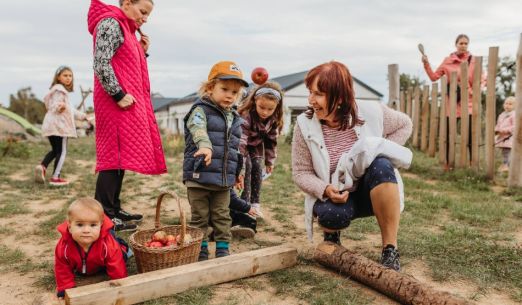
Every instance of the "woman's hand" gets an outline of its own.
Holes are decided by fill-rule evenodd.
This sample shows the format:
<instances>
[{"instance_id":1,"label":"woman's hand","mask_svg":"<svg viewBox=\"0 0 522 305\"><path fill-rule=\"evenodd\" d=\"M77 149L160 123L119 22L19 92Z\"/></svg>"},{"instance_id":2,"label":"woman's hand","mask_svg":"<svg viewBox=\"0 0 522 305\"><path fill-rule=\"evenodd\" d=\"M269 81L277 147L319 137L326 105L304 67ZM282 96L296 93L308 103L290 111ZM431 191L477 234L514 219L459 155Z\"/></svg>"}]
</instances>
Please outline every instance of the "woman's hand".
<instances>
[{"instance_id":1,"label":"woman's hand","mask_svg":"<svg viewBox=\"0 0 522 305\"><path fill-rule=\"evenodd\" d=\"M145 53L147 53L150 45L150 39L148 35L142 34L141 35L140 44L142 47Z\"/></svg>"},{"instance_id":2,"label":"woman's hand","mask_svg":"<svg viewBox=\"0 0 522 305\"><path fill-rule=\"evenodd\" d=\"M340 191L332 185L331 184L326 187L326 188L324 192L324 196L329 198L332 202L337 203L343 203L347 202L349 196L349 192L347 191Z\"/></svg>"},{"instance_id":3,"label":"woman's hand","mask_svg":"<svg viewBox=\"0 0 522 305\"><path fill-rule=\"evenodd\" d=\"M197 157L202 155L204 156L205 166L206 166L210 165L211 161L212 154L212 150L208 148L202 147L203 148L199 148L194 155L194 157Z\"/></svg>"},{"instance_id":4,"label":"woman's hand","mask_svg":"<svg viewBox=\"0 0 522 305\"><path fill-rule=\"evenodd\" d=\"M421 61L425 64L428 64L429 63L428 58L426 55L423 55L421 59L423 60Z\"/></svg>"},{"instance_id":5,"label":"woman's hand","mask_svg":"<svg viewBox=\"0 0 522 305\"><path fill-rule=\"evenodd\" d=\"M135 100L133 96L129 94L126 94L123 99L122 99L117 103L119 107L125 110L129 108L131 105L135 103Z\"/></svg>"}]
</instances>

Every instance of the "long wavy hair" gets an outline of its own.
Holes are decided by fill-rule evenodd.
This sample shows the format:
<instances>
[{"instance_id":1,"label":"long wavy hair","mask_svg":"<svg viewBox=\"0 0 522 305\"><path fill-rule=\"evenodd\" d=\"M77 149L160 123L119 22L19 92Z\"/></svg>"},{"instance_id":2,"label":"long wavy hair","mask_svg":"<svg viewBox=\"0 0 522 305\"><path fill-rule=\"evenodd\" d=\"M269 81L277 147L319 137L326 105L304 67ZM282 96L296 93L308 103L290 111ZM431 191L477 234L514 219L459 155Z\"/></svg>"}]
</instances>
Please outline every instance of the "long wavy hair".
<instances>
[{"instance_id":1,"label":"long wavy hair","mask_svg":"<svg viewBox=\"0 0 522 305\"><path fill-rule=\"evenodd\" d=\"M62 84L68 92L73 92L74 90L74 73L73 73L71 68L67 66L60 66L56 71L51 84L50 88L57 84ZM58 78L59 78L62 73L67 72L65 71L71 72L73 75L72 81L70 85L66 86L66 85L61 83Z\"/></svg>"},{"instance_id":2,"label":"long wavy hair","mask_svg":"<svg viewBox=\"0 0 522 305\"><path fill-rule=\"evenodd\" d=\"M306 87L310 89L314 81L317 79L317 89L321 92L326 94L328 114L335 113L334 119L340 122L339 130L351 129L357 125L361 125L365 122L358 117L358 109L355 100L353 85L353 79L347 67L341 62L331 61L315 67L309 71L305 78ZM313 107L309 106L306 114L308 118L312 118L314 113Z\"/></svg>"},{"instance_id":3,"label":"long wavy hair","mask_svg":"<svg viewBox=\"0 0 522 305\"><path fill-rule=\"evenodd\" d=\"M250 111L255 111L256 107L255 100L255 95L259 89L264 88L270 88L275 90L279 92L281 96L281 100L278 100L278 98L270 94L263 94L262 96L268 99L275 101L277 104L276 108L271 116L276 124L278 131L281 132L283 125L283 115L284 117L283 102L284 96L283 91L280 85L277 82L269 81L254 88L243 101L241 105L239 106L238 111L240 115Z\"/></svg>"}]
</instances>

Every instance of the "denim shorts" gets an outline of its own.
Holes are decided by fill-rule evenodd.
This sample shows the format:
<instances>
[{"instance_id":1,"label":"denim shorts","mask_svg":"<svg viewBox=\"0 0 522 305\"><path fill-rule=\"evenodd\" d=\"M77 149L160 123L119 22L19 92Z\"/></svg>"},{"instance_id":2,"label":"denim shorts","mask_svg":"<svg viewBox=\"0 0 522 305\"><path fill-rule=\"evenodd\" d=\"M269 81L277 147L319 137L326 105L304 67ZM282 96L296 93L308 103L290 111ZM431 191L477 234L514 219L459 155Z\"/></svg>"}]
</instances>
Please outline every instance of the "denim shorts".
<instances>
[{"instance_id":1,"label":"denim shorts","mask_svg":"<svg viewBox=\"0 0 522 305\"><path fill-rule=\"evenodd\" d=\"M318 220L318 222L322 227L335 230L344 229L350 225L351 220L358 218L366 217L374 215L370 195L370 191L375 187L383 183L397 183L394 169L390 161L386 158L382 157L378 157L370 165L363 176L358 181L358 186L356 191L350 193L347 202L342 204L334 203L328 199L325 201L317 200L314 206L313 211Z\"/></svg>"}]
</instances>

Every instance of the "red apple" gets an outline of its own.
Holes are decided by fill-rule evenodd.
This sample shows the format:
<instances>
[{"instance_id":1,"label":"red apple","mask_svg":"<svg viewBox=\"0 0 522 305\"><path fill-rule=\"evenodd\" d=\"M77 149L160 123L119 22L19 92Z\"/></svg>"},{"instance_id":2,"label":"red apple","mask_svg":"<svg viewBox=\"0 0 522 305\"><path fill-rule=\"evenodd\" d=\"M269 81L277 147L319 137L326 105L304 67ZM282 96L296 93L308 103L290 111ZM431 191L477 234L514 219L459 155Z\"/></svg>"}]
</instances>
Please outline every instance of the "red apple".
<instances>
[{"instance_id":1,"label":"red apple","mask_svg":"<svg viewBox=\"0 0 522 305\"><path fill-rule=\"evenodd\" d=\"M153 248L160 248L164 246L161 242L157 241L154 241L150 243L150 247Z\"/></svg>"},{"instance_id":2,"label":"red apple","mask_svg":"<svg viewBox=\"0 0 522 305\"><path fill-rule=\"evenodd\" d=\"M170 234L166 236L167 242L168 244L168 242L172 242L172 241L176 242L176 237L174 235Z\"/></svg>"},{"instance_id":3,"label":"red apple","mask_svg":"<svg viewBox=\"0 0 522 305\"><path fill-rule=\"evenodd\" d=\"M166 243L167 241L167 235L165 231L160 230L160 231L155 232L152 237L153 242L154 241L157 241L162 243Z\"/></svg>"},{"instance_id":4,"label":"red apple","mask_svg":"<svg viewBox=\"0 0 522 305\"><path fill-rule=\"evenodd\" d=\"M254 68L251 74L252 81L256 84L258 85L262 85L263 84L268 80L269 76L268 72L265 68L261 67L257 67L255 68Z\"/></svg>"}]
</instances>

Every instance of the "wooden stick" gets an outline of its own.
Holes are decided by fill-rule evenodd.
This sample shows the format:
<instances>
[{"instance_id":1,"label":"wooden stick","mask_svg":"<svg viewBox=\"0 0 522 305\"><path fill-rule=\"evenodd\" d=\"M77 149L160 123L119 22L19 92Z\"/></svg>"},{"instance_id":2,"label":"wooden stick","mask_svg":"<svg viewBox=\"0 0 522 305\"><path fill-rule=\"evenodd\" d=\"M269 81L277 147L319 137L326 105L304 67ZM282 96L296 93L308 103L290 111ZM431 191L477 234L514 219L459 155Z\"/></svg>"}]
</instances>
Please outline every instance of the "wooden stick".
<instances>
[{"instance_id":1,"label":"wooden stick","mask_svg":"<svg viewBox=\"0 0 522 305\"><path fill-rule=\"evenodd\" d=\"M399 98L400 86L399 65L397 64L389 64L388 67L389 92L389 97L388 106L396 110L400 109L399 108Z\"/></svg>"},{"instance_id":2,"label":"wooden stick","mask_svg":"<svg viewBox=\"0 0 522 305\"><path fill-rule=\"evenodd\" d=\"M429 87L430 86L426 85L423 87L422 104L422 112L420 116L421 118L421 134L420 147L423 152L426 152L428 147L428 134L430 109L429 104Z\"/></svg>"},{"instance_id":3,"label":"wooden stick","mask_svg":"<svg viewBox=\"0 0 522 305\"><path fill-rule=\"evenodd\" d=\"M400 99L399 108L400 112L405 113L406 113L406 102L405 91L401 91L400 94Z\"/></svg>"},{"instance_id":4,"label":"wooden stick","mask_svg":"<svg viewBox=\"0 0 522 305\"><path fill-rule=\"evenodd\" d=\"M413 88L411 87L407 89L406 106L406 113L411 119L412 117L412 106Z\"/></svg>"},{"instance_id":5,"label":"wooden stick","mask_svg":"<svg viewBox=\"0 0 522 305\"><path fill-rule=\"evenodd\" d=\"M449 117L449 131L448 162L449 168L452 169L455 167L455 149L457 130L457 123L456 114L457 102L456 98L457 78L457 72L453 71L450 75L450 79L449 110L450 108Z\"/></svg>"},{"instance_id":6,"label":"wooden stick","mask_svg":"<svg viewBox=\"0 0 522 305\"><path fill-rule=\"evenodd\" d=\"M498 59L499 47L489 47L488 64L487 90L486 97L486 118L485 141L486 172L487 177L490 179L494 179L495 174L494 133L495 124L496 120L495 116L496 88L496 72L498 64Z\"/></svg>"},{"instance_id":7,"label":"wooden stick","mask_svg":"<svg viewBox=\"0 0 522 305\"><path fill-rule=\"evenodd\" d=\"M515 130L513 136L513 147L511 153L511 158L509 175L508 180L508 186L513 187L522 187L522 169L521 171L522 163L522 35L521 33L519 44L516 61L516 87L515 96L517 104L515 108Z\"/></svg>"},{"instance_id":8,"label":"wooden stick","mask_svg":"<svg viewBox=\"0 0 522 305\"><path fill-rule=\"evenodd\" d=\"M413 147L418 148L419 148L419 135L420 113L421 104L420 99L420 90L419 86L414 87L414 92L412 104L413 112L412 110L413 120L413 132L412 139L413 137L412 143Z\"/></svg>"},{"instance_id":9,"label":"wooden stick","mask_svg":"<svg viewBox=\"0 0 522 305\"><path fill-rule=\"evenodd\" d=\"M473 93L472 98L472 137L471 141L472 145L471 166L478 172L480 165L480 157L479 150L481 138L481 89L482 67L482 57L477 55L474 59L474 63L473 84L472 89Z\"/></svg>"},{"instance_id":10,"label":"wooden stick","mask_svg":"<svg viewBox=\"0 0 522 305\"><path fill-rule=\"evenodd\" d=\"M428 305L455 305L472 304L472 303L460 298L453 296L446 292L437 291L420 282L408 275L400 273L376 263L359 254L350 251L341 246L328 242L320 244L316 249L314 255L314 259L324 266L331 268L348 276L353 279L366 285L398 301L402 304Z\"/></svg>"},{"instance_id":11,"label":"wooden stick","mask_svg":"<svg viewBox=\"0 0 522 305\"><path fill-rule=\"evenodd\" d=\"M461 63L460 67L461 71L460 77L461 99L460 105L461 107L461 126L460 149L460 156L459 167L464 168L469 166L468 152L469 134L469 111L468 107L469 101L469 96L468 89L469 91L468 74L468 65L467 61Z\"/></svg>"},{"instance_id":12,"label":"wooden stick","mask_svg":"<svg viewBox=\"0 0 522 305\"><path fill-rule=\"evenodd\" d=\"M431 101L430 122L429 134L428 153L429 157L435 157L436 149L436 141L438 133L439 106L438 105L438 83L432 83Z\"/></svg>"},{"instance_id":13,"label":"wooden stick","mask_svg":"<svg viewBox=\"0 0 522 305\"><path fill-rule=\"evenodd\" d=\"M96 305L116 304L121 305L134 304L178 293L189 289L222 283L273 271L293 266L297 263L297 249L282 245L238 254L222 258L165 269L131 276L123 279L107 281L100 283L66 290L66 304L77 305L83 304Z\"/></svg>"},{"instance_id":14,"label":"wooden stick","mask_svg":"<svg viewBox=\"0 0 522 305\"><path fill-rule=\"evenodd\" d=\"M439 160L441 164L447 164L448 160L447 159L447 127L448 129L447 122L447 107L448 103L447 88L447 78L445 74L440 80L441 88L441 96L439 122Z\"/></svg>"}]
</instances>

